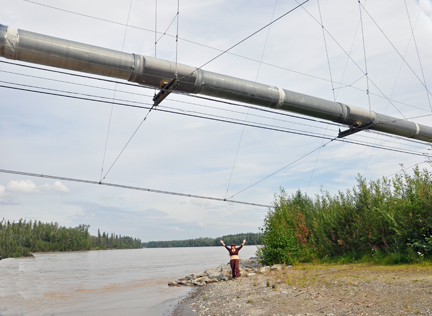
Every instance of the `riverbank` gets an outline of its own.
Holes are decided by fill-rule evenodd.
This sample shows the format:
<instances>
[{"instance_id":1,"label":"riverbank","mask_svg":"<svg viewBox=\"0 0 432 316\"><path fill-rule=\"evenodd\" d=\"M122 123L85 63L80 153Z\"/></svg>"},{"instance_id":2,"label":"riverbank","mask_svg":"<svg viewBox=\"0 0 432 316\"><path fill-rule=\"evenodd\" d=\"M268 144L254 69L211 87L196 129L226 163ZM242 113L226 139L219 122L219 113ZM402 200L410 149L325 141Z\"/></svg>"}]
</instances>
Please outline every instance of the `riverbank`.
<instances>
[{"instance_id":1,"label":"riverbank","mask_svg":"<svg viewBox=\"0 0 432 316\"><path fill-rule=\"evenodd\" d=\"M174 313L175 316L210 315L346 315L432 315L432 267L419 265L379 266L361 264L339 265L319 265L305 264L292 267L284 267L280 270L266 271L249 277L245 277L225 282L218 282L202 288L179 306Z\"/></svg>"}]
</instances>

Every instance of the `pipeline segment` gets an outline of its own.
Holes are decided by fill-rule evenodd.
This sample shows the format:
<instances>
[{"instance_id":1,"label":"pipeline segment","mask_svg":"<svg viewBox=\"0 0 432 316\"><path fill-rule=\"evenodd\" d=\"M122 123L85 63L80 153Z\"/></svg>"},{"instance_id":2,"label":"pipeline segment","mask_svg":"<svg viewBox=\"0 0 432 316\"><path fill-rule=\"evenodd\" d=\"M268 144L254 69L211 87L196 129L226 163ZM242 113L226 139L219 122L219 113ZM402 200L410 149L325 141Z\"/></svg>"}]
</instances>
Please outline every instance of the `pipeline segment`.
<instances>
[{"instance_id":1,"label":"pipeline segment","mask_svg":"<svg viewBox=\"0 0 432 316\"><path fill-rule=\"evenodd\" d=\"M161 59L118 51L39 34L0 24L0 56L6 58L103 76L126 80L143 85L160 88L177 74L179 82L175 89L187 93L198 94L282 110L340 123L349 126L373 123L372 129L382 132L428 142L432 142L432 131L431 127L373 112L353 106L322 99L273 86L267 85L204 70L198 68Z\"/></svg>"}]
</instances>

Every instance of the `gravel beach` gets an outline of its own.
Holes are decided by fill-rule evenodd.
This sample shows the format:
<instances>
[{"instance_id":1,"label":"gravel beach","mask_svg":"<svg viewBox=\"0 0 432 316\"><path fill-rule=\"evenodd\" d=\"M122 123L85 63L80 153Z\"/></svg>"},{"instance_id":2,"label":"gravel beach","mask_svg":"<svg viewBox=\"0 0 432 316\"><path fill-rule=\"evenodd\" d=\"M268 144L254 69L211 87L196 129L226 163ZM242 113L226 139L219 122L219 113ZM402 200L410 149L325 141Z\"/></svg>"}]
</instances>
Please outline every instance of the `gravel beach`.
<instances>
[{"instance_id":1,"label":"gravel beach","mask_svg":"<svg viewBox=\"0 0 432 316\"><path fill-rule=\"evenodd\" d=\"M345 265L314 265L310 264L291 267L284 267L280 270L270 270L233 280L217 282L201 287L177 307L174 316L209 315L339 315L432 315L432 267L416 265L390 266L375 266L361 264Z\"/></svg>"}]
</instances>

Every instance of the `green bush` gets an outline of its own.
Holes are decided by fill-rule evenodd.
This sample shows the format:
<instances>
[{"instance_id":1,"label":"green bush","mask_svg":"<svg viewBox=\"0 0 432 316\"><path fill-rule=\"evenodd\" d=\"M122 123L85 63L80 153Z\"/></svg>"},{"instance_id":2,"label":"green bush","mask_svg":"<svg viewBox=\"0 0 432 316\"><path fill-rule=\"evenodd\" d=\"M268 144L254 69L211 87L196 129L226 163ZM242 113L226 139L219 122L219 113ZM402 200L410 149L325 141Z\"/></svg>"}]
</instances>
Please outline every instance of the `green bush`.
<instances>
[{"instance_id":1,"label":"green bush","mask_svg":"<svg viewBox=\"0 0 432 316\"><path fill-rule=\"evenodd\" d=\"M416 262L432 257L432 178L429 171L416 168L411 176L405 173L392 179L383 179L368 182L358 175L356 187L332 196L325 191L313 199L298 191L290 196L282 189L279 194L275 195L274 208L269 211L261 229L263 233L263 246L259 253L262 263L291 263L297 261L309 261L317 259L333 262L350 262L365 261L389 264Z\"/></svg>"}]
</instances>

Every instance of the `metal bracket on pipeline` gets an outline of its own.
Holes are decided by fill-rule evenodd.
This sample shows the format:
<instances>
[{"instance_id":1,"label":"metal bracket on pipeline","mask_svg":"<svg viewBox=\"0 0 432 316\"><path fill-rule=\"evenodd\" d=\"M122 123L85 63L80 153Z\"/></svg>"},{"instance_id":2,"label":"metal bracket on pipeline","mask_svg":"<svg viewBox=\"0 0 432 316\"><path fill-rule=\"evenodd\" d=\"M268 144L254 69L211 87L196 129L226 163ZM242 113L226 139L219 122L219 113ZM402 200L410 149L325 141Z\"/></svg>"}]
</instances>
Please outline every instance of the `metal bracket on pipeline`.
<instances>
[{"instance_id":1,"label":"metal bracket on pipeline","mask_svg":"<svg viewBox=\"0 0 432 316\"><path fill-rule=\"evenodd\" d=\"M339 128L339 131L338 138L342 138L349 135L354 134L363 130L369 129L376 125L374 122L370 122L368 123L363 124L359 123L355 124L348 129L349 130L341 131Z\"/></svg>"},{"instance_id":2,"label":"metal bracket on pipeline","mask_svg":"<svg viewBox=\"0 0 432 316\"><path fill-rule=\"evenodd\" d=\"M169 80L167 79L161 80L160 85L160 89L161 89L153 98L153 102L154 102L153 106L155 107L161 103L175 88L179 83L176 75L175 77Z\"/></svg>"}]
</instances>

